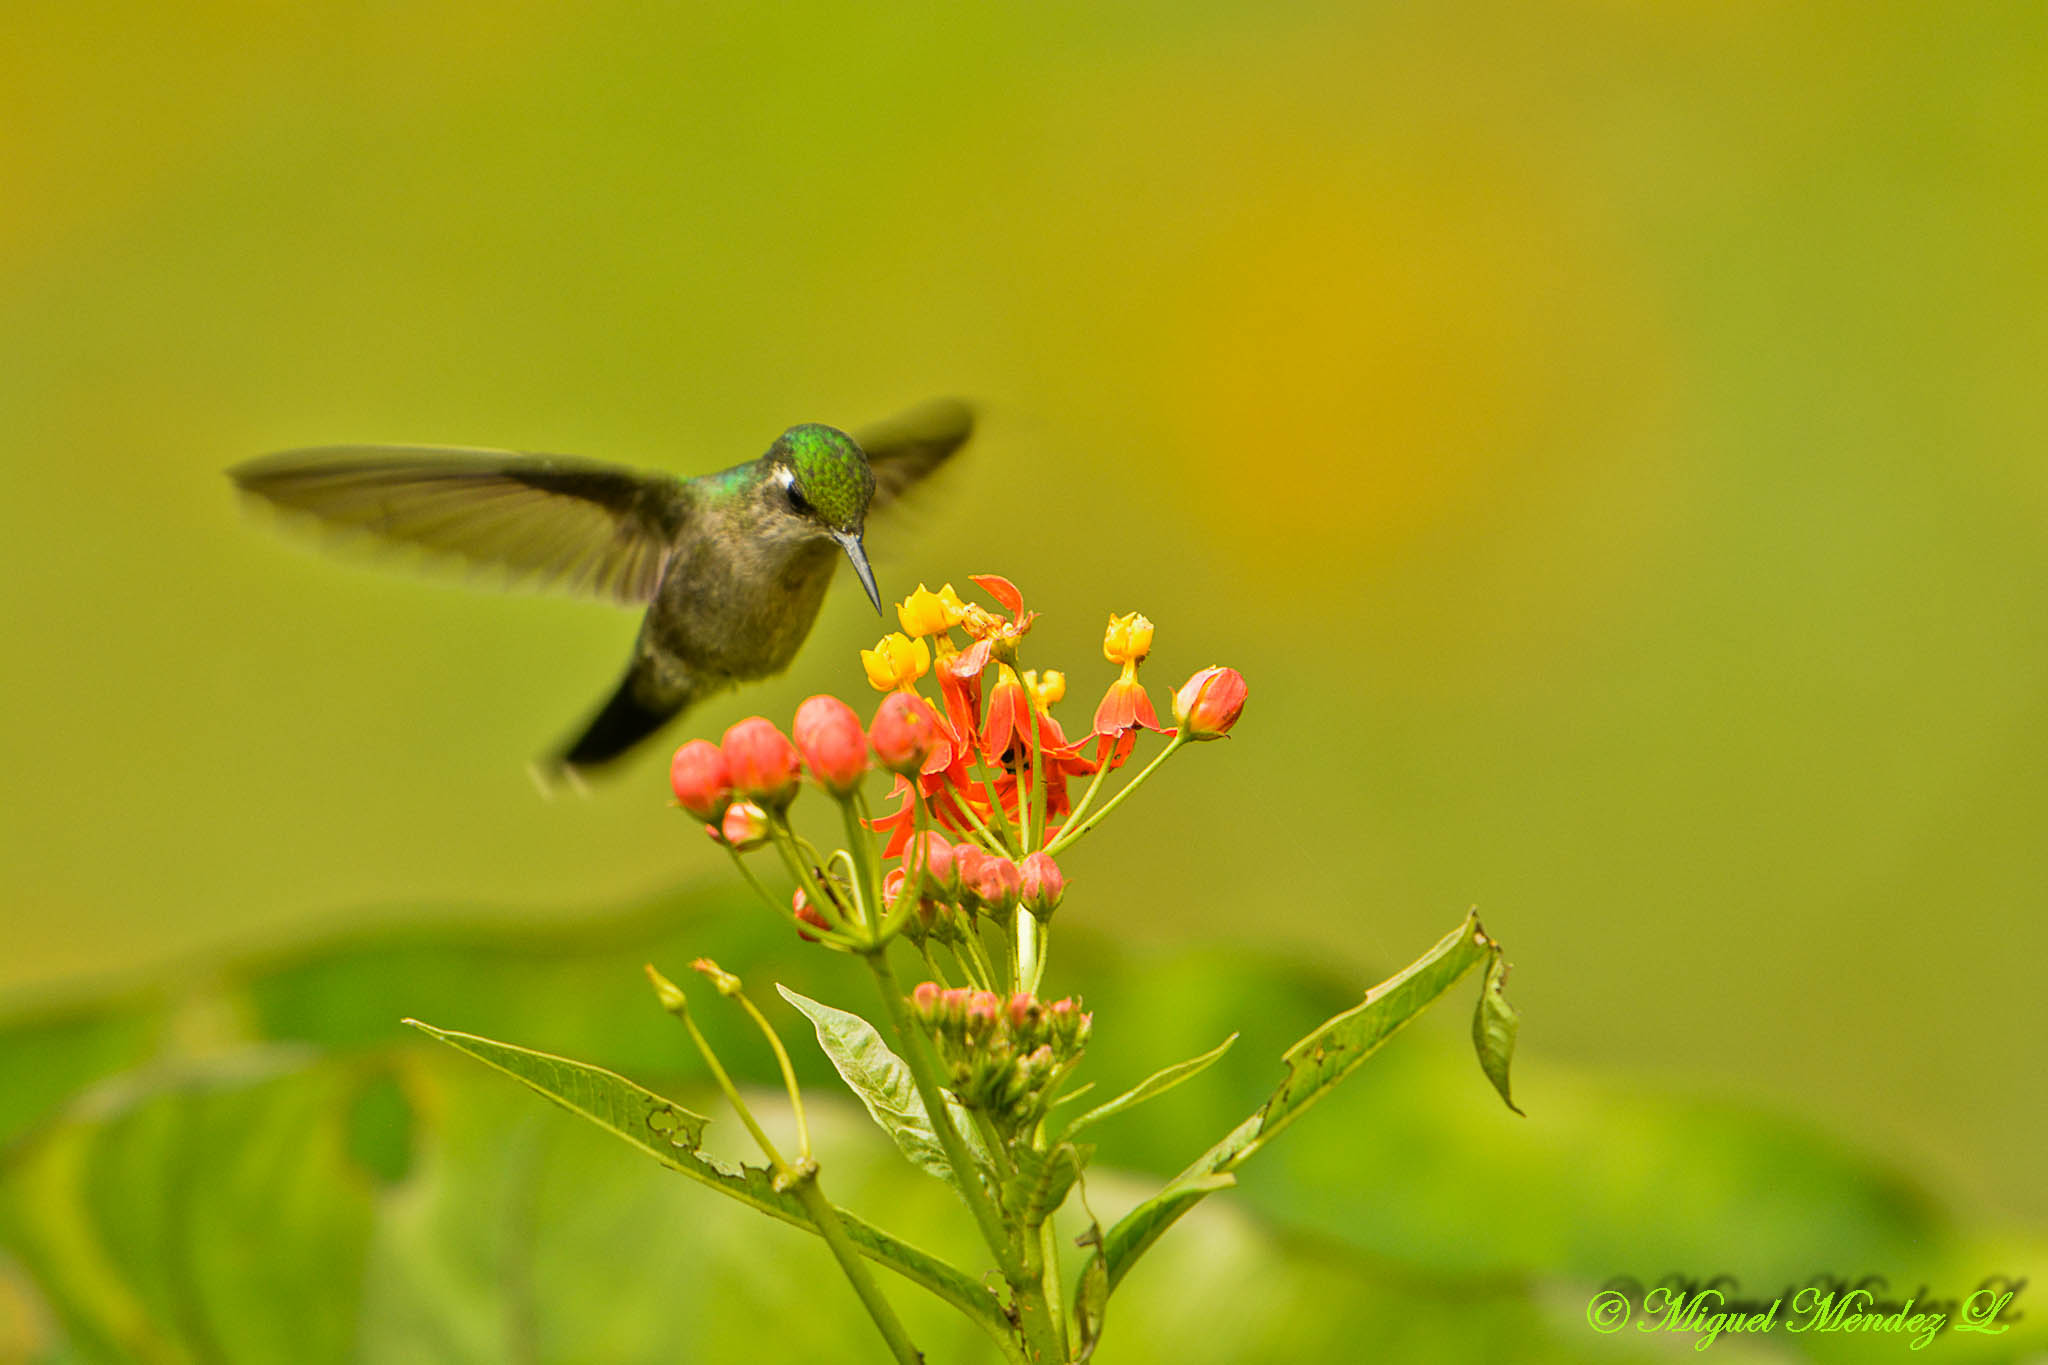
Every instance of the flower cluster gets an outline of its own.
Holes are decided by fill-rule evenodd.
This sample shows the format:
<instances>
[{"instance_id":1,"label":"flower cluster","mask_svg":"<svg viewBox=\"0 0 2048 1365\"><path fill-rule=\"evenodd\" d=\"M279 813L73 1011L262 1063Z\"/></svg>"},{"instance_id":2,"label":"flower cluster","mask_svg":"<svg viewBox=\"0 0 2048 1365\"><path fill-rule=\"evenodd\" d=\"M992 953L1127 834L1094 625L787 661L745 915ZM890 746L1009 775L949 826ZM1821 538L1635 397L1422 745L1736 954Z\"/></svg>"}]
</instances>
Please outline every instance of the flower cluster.
<instances>
[{"instance_id":1,"label":"flower cluster","mask_svg":"<svg viewBox=\"0 0 2048 1365\"><path fill-rule=\"evenodd\" d=\"M1000 1134L1011 1135L1036 1123L1055 1084L1077 1066L1091 1031L1092 1019L1072 997L1045 1004L1023 992L1005 999L992 991L944 989L929 981L920 983L909 996L913 1017L933 1042L949 1088L964 1108L986 1114Z\"/></svg>"},{"instance_id":2,"label":"flower cluster","mask_svg":"<svg viewBox=\"0 0 2048 1365\"><path fill-rule=\"evenodd\" d=\"M1071 737L1052 713L1069 691L1065 671L1024 669L1019 656L1037 618L1010 580L991 575L972 579L993 605L963 600L949 583L935 592L922 585L896 607L900 628L860 654L867 681L883 695L868 726L836 696L813 696L799 707L788 734L758 715L733 725L718 744L696 738L677 750L670 772L677 803L735 856L773 846L796 884L793 900L769 899L805 939L846 951L877 951L900 934L919 947L936 979L945 954L969 985L980 990L1035 991L1044 967L1045 926L1066 892L1058 857L1105 818L1175 750L1229 734L1245 703L1245 681L1233 668L1211 667L1194 674L1173 698L1173 729L1163 726L1138 670L1151 652L1156 627L1139 612L1109 618L1102 653L1118 670L1096 706L1088 733ZM850 846L823 856L795 831L788 816L807 776L842 807ZM1165 749L1113 795L1103 785L1132 758L1145 731L1163 738ZM869 808L863 782L876 767L893 775L888 808L878 817Z\"/></svg>"}]
</instances>

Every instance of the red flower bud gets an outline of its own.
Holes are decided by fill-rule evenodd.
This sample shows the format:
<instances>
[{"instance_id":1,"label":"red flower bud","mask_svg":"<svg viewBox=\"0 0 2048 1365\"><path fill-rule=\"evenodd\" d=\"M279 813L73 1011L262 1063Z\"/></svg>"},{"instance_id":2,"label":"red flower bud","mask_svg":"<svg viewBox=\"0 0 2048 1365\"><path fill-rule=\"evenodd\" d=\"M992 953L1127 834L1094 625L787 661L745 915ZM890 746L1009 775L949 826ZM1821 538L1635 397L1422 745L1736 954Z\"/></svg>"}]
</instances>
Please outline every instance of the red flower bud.
<instances>
[{"instance_id":1,"label":"red flower bud","mask_svg":"<svg viewBox=\"0 0 2048 1365\"><path fill-rule=\"evenodd\" d=\"M1226 735L1239 718L1247 693L1245 681L1236 669L1224 667L1210 667L1195 674L1177 693L1174 705L1176 723L1190 740L1210 740Z\"/></svg>"},{"instance_id":2,"label":"red flower bud","mask_svg":"<svg viewBox=\"0 0 2048 1365\"><path fill-rule=\"evenodd\" d=\"M797 749L784 734L765 718L755 716L740 721L726 731L721 746L729 767L735 792L770 811L784 810L799 792L801 764Z\"/></svg>"},{"instance_id":3,"label":"red flower bud","mask_svg":"<svg viewBox=\"0 0 2048 1365\"><path fill-rule=\"evenodd\" d=\"M960 893L964 900L977 901L979 896L978 885L982 867L992 856L977 846L965 843L954 846L955 873Z\"/></svg>"},{"instance_id":4,"label":"red flower bud","mask_svg":"<svg viewBox=\"0 0 2048 1365\"><path fill-rule=\"evenodd\" d=\"M901 775L916 777L927 758L943 737L943 730L936 714L924 700L908 692L893 691L883 699L875 714L871 735L874 751L884 767Z\"/></svg>"},{"instance_id":5,"label":"red flower bud","mask_svg":"<svg viewBox=\"0 0 2048 1365\"><path fill-rule=\"evenodd\" d=\"M867 741L854 710L843 701L827 694L809 697L797 710L793 727L794 742L813 775L833 796L845 798L858 788L868 766Z\"/></svg>"},{"instance_id":6,"label":"red flower bud","mask_svg":"<svg viewBox=\"0 0 2048 1365\"><path fill-rule=\"evenodd\" d=\"M1022 905L1041 919L1048 918L1061 902L1064 892L1064 877L1053 858L1043 851L1028 854L1020 866Z\"/></svg>"},{"instance_id":7,"label":"red flower bud","mask_svg":"<svg viewBox=\"0 0 2048 1365\"><path fill-rule=\"evenodd\" d=\"M732 793L729 767L721 750L707 740L694 739L680 747L672 758L671 783L679 804L696 820L709 824L718 822L730 803Z\"/></svg>"},{"instance_id":8,"label":"red flower bud","mask_svg":"<svg viewBox=\"0 0 2048 1365\"><path fill-rule=\"evenodd\" d=\"M996 914L1006 913L1017 905L1021 894L1021 874L1016 864L1006 856L991 855L986 857L975 866L972 888L978 897Z\"/></svg>"},{"instance_id":9,"label":"red flower bud","mask_svg":"<svg viewBox=\"0 0 2048 1365\"><path fill-rule=\"evenodd\" d=\"M897 868L889 871L883 878L882 887L883 906L886 911L895 909L903 895L906 878L903 868Z\"/></svg>"},{"instance_id":10,"label":"red flower bud","mask_svg":"<svg viewBox=\"0 0 2048 1365\"><path fill-rule=\"evenodd\" d=\"M902 867L906 870L923 869L921 889L926 894L947 898L957 895L960 885L960 873L955 847L936 831L929 831L912 839L902 854Z\"/></svg>"},{"instance_id":11,"label":"red flower bud","mask_svg":"<svg viewBox=\"0 0 2048 1365\"><path fill-rule=\"evenodd\" d=\"M793 892L792 907L796 919L802 922L823 929L829 929L832 925L810 900L802 888ZM817 937L800 928L796 931L803 941L815 943L819 941Z\"/></svg>"},{"instance_id":12,"label":"red flower bud","mask_svg":"<svg viewBox=\"0 0 2048 1365\"><path fill-rule=\"evenodd\" d=\"M721 823L720 834L724 842L740 852L748 851L763 845L770 839L768 816L760 807L749 802L734 802L726 811Z\"/></svg>"}]
</instances>

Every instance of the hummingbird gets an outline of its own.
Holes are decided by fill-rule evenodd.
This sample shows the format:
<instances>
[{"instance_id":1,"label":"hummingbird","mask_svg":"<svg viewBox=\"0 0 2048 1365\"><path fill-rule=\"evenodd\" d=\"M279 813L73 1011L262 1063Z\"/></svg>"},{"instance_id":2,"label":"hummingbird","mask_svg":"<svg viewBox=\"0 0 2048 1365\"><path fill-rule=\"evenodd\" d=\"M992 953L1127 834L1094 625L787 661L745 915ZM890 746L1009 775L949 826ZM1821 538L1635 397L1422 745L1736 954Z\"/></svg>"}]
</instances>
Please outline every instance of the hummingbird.
<instances>
[{"instance_id":1,"label":"hummingbird","mask_svg":"<svg viewBox=\"0 0 2048 1365\"><path fill-rule=\"evenodd\" d=\"M895 502L958 451L973 431L973 410L957 400L938 400L853 434L817 422L791 426L758 458L691 479L572 457L452 447L397 445L332 446L284 451L251 460L227 472L244 494L329 526L509 570L511 578L646 609L629 663L617 688L577 735L545 761L551 775L571 776L618 759L698 701L736 685L781 673L792 661L816 619L840 554L846 556L878 614L883 607L862 539L870 512Z\"/></svg>"}]
</instances>

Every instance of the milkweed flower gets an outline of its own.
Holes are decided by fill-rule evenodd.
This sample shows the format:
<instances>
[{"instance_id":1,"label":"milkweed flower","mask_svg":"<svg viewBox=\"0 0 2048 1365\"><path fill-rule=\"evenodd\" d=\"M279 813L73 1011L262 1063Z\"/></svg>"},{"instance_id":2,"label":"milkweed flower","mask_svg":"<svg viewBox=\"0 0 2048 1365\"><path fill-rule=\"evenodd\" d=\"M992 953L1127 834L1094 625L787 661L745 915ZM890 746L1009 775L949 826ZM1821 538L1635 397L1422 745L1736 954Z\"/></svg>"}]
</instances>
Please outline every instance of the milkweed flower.
<instances>
[{"instance_id":1,"label":"milkweed flower","mask_svg":"<svg viewBox=\"0 0 2048 1365\"><path fill-rule=\"evenodd\" d=\"M945 632L960 625L967 612L967 606L948 582L936 594L920 583L918 589L898 605L897 612L903 634L914 639L929 636L943 636Z\"/></svg>"},{"instance_id":2,"label":"milkweed flower","mask_svg":"<svg viewBox=\"0 0 2048 1365\"><path fill-rule=\"evenodd\" d=\"M901 633L893 633L882 638L874 650L862 650L860 657L869 682L878 691L886 692L895 689L909 689L931 669L931 649L922 639L912 639Z\"/></svg>"}]
</instances>

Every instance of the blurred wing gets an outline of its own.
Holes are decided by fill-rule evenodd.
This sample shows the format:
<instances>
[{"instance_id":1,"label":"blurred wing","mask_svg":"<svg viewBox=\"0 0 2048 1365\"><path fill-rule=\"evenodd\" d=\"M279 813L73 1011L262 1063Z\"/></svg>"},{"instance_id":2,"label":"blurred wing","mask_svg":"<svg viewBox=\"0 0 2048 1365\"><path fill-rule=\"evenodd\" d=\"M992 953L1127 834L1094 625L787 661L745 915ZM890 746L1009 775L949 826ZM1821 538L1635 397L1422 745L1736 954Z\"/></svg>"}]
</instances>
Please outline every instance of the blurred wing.
<instances>
[{"instance_id":1,"label":"blurred wing","mask_svg":"<svg viewBox=\"0 0 2048 1365\"><path fill-rule=\"evenodd\" d=\"M886 508L936 469L968 440L974 425L973 409L959 400L946 399L930 402L910 411L852 433L867 455L877 482L871 508Z\"/></svg>"},{"instance_id":2,"label":"blurred wing","mask_svg":"<svg viewBox=\"0 0 2048 1365\"><path fill-rule=\"evenodd\" d=\"M357 446L294 450L259 458L229 471L241 490L281 508L342 528L506 568L547 585L630 604L651 600L673 543L688 517L689 495L681 481L576 459L441 447Z\"/></svg>"}]
</instances>

